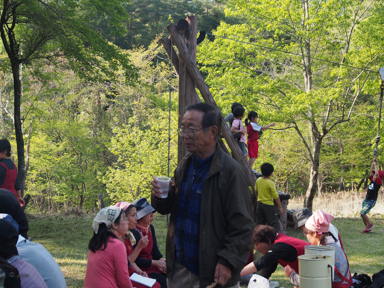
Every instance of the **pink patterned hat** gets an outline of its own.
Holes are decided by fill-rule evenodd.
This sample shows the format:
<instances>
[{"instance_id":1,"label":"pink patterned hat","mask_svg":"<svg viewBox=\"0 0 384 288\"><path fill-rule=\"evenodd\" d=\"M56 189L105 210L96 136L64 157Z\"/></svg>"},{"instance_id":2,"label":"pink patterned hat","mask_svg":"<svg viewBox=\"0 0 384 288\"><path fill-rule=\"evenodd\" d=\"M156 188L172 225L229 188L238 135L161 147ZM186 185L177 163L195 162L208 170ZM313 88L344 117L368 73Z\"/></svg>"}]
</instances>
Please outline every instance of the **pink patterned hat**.
<instances>
[{"instance_id":1,"label":"pink patterned hat","mask_svg":"<svg viewBox=\"0 0 384 288\"><path fill-rule=\"evenodd\" d=\"M125 210L133 203L126 202L120 201L122 202L119 202L113 206L119 207L123 210Z\"/></svg>"},{"instance_id":2,"label":"pink patterned hat","mask_svg":"<svg viewBox=\"0 0 384 288\"><path fill-rule=\"evenodd\" d=\"M309 218L305 224L305 227L310 230L318 232L320 234L324 233L329 232L329 225L334 218L333 216L321 210L317 210L317 211L313 213L313 215Z\"/></svg>"}]
</instances>

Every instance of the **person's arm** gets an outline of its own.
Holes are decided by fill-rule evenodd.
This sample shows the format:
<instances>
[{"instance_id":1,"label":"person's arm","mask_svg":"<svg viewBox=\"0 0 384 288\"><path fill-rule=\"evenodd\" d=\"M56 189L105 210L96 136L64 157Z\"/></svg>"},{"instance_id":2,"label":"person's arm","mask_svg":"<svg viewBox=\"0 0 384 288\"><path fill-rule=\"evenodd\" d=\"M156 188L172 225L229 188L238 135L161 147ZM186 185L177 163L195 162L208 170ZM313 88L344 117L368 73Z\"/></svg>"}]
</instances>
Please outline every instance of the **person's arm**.
<instances>
[{"instance_id":1,"label":"person's arm","mask_svg":"<svg viewBox=\"0 0 384 288\"><path fill-rule=\"evenodd\" d=\"M6 170L1 164L0 167L0 185L1 187L4 183L6 174Z\"/></svg>"},{"instance_id":2,"label":"person's arm","mask_svg":"<svg viewBox=\"0 0 384 288\"><path fill-rule=\"evenodd\" d=\"M132 263L131 265L133 268L135 272L136 273L141 276L146 277L148 277L147 273L142 270L138 267L136 263Z\"/></svg>"},{"instance_id":3,"label":"person's arm","mask_svg":"<svg viewBox=\"0 0 384 288\"><path fill-rule=\"evenodd\" d=\"M265 130L270 128L271 127L275 126L276 124L277 123L272 123L265 126L263 126L262 125L261 130Z\"/></svg>"},{"instance_id":4,"label":"person's arm","mask_svg":"<svg viewBox=\"0 0 384 288\"><path fill-rule=\"evenodd\" d=\"M113 253L113 264L115 269L116 281L119 287L133 288L132 284L129 277L128 265L128 261L126 255L126 250L124 244L118 240L116 240L109 244L110 245L113 243L113 245L112 249L108 249L108 251L104 250L105 253Z\"/></svg>"},{"instance_id":5,"label":"person's arm","mask_svg":"<svg viewBox=\"0 0 384 288\"><path fill-rule=\"evenodd\" d=\"M280 212L280 214L283 214L284 213L282 205L279 197L275 199L276 202L279 208Z\"/></svg>"},{"instance_id":6,"label":"person's arm","mask_svg":"<svg viewBox=\"0 0 384 288\"><path fill-rule=\"evenodd\" d=\"M153 241L152 255L153 259L158 260L162 258L163 258L163 256L160 251L158 247L157 242L154 226L151 223L150 226L151 231L152 235Z\"/></svg>"},{"instance_id":7,"label":"person's arm","mask_svg":"<svg viewBox=\"0 0 384 288\"><path fill-rule=\"evenodd\" d=\"M235 119L232 123L231 132L234 133L238 132L244 134L245 134L245 129L241 130L241 126L240 124L241 120L237 119Z\"/></svg>"},{"instance_id":8,"label":"person's arm","mask_svg":"<svg viewBox=\"0 0 384 288\"><path fill-rule=\"evenodd\" d=\"M300 279L298 273L292 268L288 265L284 268L284 271L285 275L289 278L291 283L295 285L299 285L300 283Z\"/></svg>"},{"instance_id":9,"label":"person's arm","mask_svg":"<svg viewBox=\"0 0 384 288\"><path fill-rule=\"evenodd\" d=\"M379 176L378 171L376 160L376 158L373 163L374 171L375 171L375 175Z\"/></svg>"},{"instance_id":10,"label":"person's arm","mask_svg":"<svg viewBox=\"0 0 384 288\"><path fill-rule=\"evenodd\" d=\"M373 177L375 169L374 166L375 168L376 157L375 157L372 163L370 171L370 176L372 176Z\"/></svg>"},{"instance_id":11,"label":"person's arm","mask_svg":"<svg viewBox=\"0 0 384 288\"><path fill-rule=\"evenodd\" d=\"M146 236L142 238L141 238L131 254L127 256L129 257L128 258L129 262L133 264L143 248L145 248L148 244L149 241L147 236Z\"/></svg>"},{"instance_id":12,"label":"person's arm","mask_svg":"<svg viewBox=\"0 0 384 288\"><path fill-rule=\"evenodd\" d=\"M287 243L282 243L280 242L273 245L270 250L265 255L253 262L256 268L260 275L268 279L275 271L279 262L279 260L283 260L287 262L294 262L297 258L297 252L295 248Z\"/></svg>"},{"instance_id":13,"label":"person's arm","mask_svg":"<svg viewBox=\"0 0 384 288\"><path fill-rule=\"evenodd\" d=\"M249 256L253 226L253 221L250 208L251 194L248 188L247 183L246 174L241 166L238 164L235 170L227 169L228 176L224 172L225 182L224 180L219 183L223 201L221 203L223 210L227 212L225 214L227 226L226 235L222 244L222 249L217 252L218 259L214 279L225 279L227 271L233 270L234 268L243 266L246 262ZM228 269L221 269L223 265ZM225 283L220 283L223 287Z\"/></svg>"},{"instance_id":14,"label":"person's arm","mask_svg":"<svg viewBox=\"0 0 384 288\"><path fill-rule=\"evenodd\" d=\"M252 262L250 263L243 268L240 273L240 276L244 276L252 273L252 274L256 272L257 272L257 270L255 266L254 262Z\"/></svg>"},{"instance_id":15,"label":"person's arm","mask_svg":"<svg viewBox=\"0 0 384 288\"><path fill-rule=\"evenodd\" d=\"M24 212L18 201L12 192L6 191L8 195L8 201L3 201L9 203L1 203L3 204L1 208L4 208L3 205L7 205L7 209L3 210L4 213L10 214L19 225L19 234L23 236L24 238L28 239L28 237L27 233L29 229L28 221Z\"/></svg>"},{"instance_id":16,"label":"person's arm","mask_svg":"<svg viewBox=\"0 0 384 288\"><path fill-rule=\"evenodd\" d=\"M268 184L269 190L270 192L272 197L278 206L281 214L283 214L283 210L279 196L274 182L271 180L269 180Z\"/></svg>"},{"instance_id":17,"label":"person's arm","mask_svg":"<svg viewBox=\"0 0 384 288\"><path fill-rule=\"evenodd\" d=\"M148 268L149 267L152 265L152 260L150 259L146 259L139 256L137 256L135 260L135 263L138 265L136 266ZM131 231L135 237L136 241L136 244L133 246L134 250L135 251L137 247L140 240L141 240L141 236L139 232L136 230L131 230Z\"/></svg>"},{"instance_id":18,"label":"person's arm","mask_svg":"<svg viewBox=\"0 0 384 288\"><path fill-rule=\"evenodd\" d=\"M226 115L224 119L224 122L230 122L230 121L233 117L233 113L230 113Z\"/></svg>"},{"instance_id":19,"label":"person's arm","mask_svg":"<svg viewBox=\"0 0 384 288\"><path fill-rule=\"evenodd\" d=\"M152 265L156 266L157 267L163 272L165 273L166 271L166 262L158 247L156 238L154 226L151 224L150 223L150 227L152 235L153 240L152 257L155 260L152 260Z\"/></svg>"}]
</instances>

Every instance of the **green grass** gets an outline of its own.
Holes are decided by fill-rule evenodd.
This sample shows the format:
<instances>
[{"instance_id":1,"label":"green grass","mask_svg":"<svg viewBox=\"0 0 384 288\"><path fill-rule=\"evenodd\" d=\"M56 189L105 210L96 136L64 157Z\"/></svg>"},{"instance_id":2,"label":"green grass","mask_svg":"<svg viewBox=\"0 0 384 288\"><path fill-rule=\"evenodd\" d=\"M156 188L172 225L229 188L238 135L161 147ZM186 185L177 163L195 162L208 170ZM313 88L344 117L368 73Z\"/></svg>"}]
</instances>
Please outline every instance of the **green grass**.
<instances>
[{"instance_id":1,"label":"green grass","mask_svg":"<svg viewBox=\"0 0 384 288\"><path fill-rule=\"evenodd\" d=\"M79 216L71 215L67 216L63 215L31 215L27 215L30 226L29 236L35 241L45 246L51 253L60 266L67 282L67 287L82 287L86 269L87 257L87 246L92 234L92 220L95 214L87 214ZM384 247L382 244L382 237L384 234L384 220L380 215L376 214L372 221L376 225L371 233L365 234L359 233L364 227L360 218L337 218L332 222L338 229L343 241L344 247L350 262L351 268L351 272L365 273L371 276L382 269L382 256L384 253ZM166 217L156 213L154 224L156 228L156 235L160 251L165 255L166 221ZM278 281L281 286L287 288L293 287L284 275L283 270L279 264L278 270L271 276L271 281ZM288 235L299 238L304 239L303 233L288 229Z\"/></svg>"}]
</instances>

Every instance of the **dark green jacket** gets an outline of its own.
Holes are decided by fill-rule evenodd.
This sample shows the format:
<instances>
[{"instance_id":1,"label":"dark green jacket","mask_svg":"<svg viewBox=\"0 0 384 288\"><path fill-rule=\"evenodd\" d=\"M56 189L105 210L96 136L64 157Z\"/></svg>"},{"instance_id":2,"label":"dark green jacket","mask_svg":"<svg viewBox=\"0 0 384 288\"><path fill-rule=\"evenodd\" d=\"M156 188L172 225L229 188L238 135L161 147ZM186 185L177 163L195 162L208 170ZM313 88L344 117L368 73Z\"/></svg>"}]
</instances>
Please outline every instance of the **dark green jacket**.
<instances>
[{"instance_id":1,"label":"dark green jacket","mask_svg":"<svg viewBox=\"0 0 384 288\"><path fill-rule=\"evenodd\" d=\"M215 268L218 262L230 268L232 272L232 276L225 287L233 286L238 282L240 272L249 257L253 225L251 210L251 194L247 184L246 173L240 164L217 146L210 170L204 183L201 197L199 267L200 288L204 288L214 282ZM190 153L184 157L175 171L174 178L175 184L166 198L162 199L152 196L152 206L161 214L171 213L166 244L166 253L167 273L168 277L172 278L174 262L176 257L175 248L175 225L180 194L178 188L182 186L184 172L191 159L192 154Z\"/></svg>"}]
</instances>

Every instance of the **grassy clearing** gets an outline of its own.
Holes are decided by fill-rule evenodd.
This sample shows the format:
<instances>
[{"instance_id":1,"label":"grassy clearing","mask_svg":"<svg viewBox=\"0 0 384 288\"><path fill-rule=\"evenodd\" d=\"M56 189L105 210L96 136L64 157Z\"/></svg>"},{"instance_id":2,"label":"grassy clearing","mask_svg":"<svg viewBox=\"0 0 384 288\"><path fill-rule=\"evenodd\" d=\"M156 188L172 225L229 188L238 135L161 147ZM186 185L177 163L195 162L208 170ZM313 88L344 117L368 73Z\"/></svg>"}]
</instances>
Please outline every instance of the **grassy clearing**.
<instances>
[{"instance_id":1,"label":"grassy clearing","mask_svg":"<svg viewBox=\"0 0 384 288\"><path fill-rule=\"evenodd\" d=\"M27 215L30 225L30 230L29 234L35 242L42 243L51 253L60 266L67 282L68 287L83 287L83 280L85 275L88 251L87 246L92 234L91 224L95 213L78 216L72 215ZM378 203L372 211L373 213L372 221L376 225L371 233L367 234L359 233L363 228L362 220L357 216L358 208L354 211L344 210L343 212L342 207L351 207L358 204L359 199L353 200L353 203L343 203L351 201L351 197L341 198L341 195L335 194L334 198L315 200L314 209L321 209L337 215L341 214L347 216L343 217L339 216L333 222L338 229L343 241L345 249L349 259L351 267L351 272L366 273L370 275L383 269L383 263L384 247L382 244L382 235L384 235L384 221L383 214L379 214L383 208L382 203ZM160 250L165 254L166 222L166 217L155 213L155 223L157 238ZM278 269L273 275L270 281L278 281L281 287L289 288L293 287L284 275L283 270L279 265ZM296 208L301 206L301 199L292 199L289 204L289 208ZM288 229L288 235L306 240L302 233ZM332 211L339 204L340 210L336 214Z\"/></svg>"}]
</instances>

